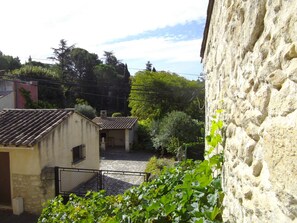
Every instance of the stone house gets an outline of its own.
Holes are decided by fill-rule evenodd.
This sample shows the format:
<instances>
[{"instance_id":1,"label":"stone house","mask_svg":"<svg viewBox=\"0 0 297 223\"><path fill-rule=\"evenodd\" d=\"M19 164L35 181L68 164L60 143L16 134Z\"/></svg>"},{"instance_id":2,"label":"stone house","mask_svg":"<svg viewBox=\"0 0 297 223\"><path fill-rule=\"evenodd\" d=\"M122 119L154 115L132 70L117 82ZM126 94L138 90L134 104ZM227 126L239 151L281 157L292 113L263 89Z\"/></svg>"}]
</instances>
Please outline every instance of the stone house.
<instances>
[{"instance_id":1,"label":"stone house","mask_svg":"<svg viewBox=\"0 0 297 223\"><path fill-rule=\"evenodd\" d=\"M100 116L93 119L93 123L94 122L99 125L100 129L100 137L101 143L100 147L102 150L119 149L125 149L126 153L130 151L134 142L137 140L136 134L137 126L138 126L137 122L137 118L129 117L107 117L106 111L101 111Z\"/></svg>"},{"instance_id":2,"label":"stone house","mask_svg":"<svg viewBox=\"0 0 297 223\"><path fill-rule=\"evenodd\" d=\"M23 201L23 209L28 212L35 213L40 213L42 209L42 204L47 200L55 196L54 166L81 168L99 169L99 129L97 125L90 120L71 110L53 110L42 109L38 110L14 109L0 112L0 206L15 209L14 203L15 199Z\"/></svg>"},{"instance_id":3,"label":"stone house","mask_svg":"<svg viewBox=\"0 0 297 223\"><path fill-rule=\"evenodd\" d=\"M225 222L297 222L297 88L297 1L287 0L267 0L259 1L225 0L219 1L209 0L207 21L201 50L206 78L206 125L210 126L211 117L215 114L217 109L223 109L224 113L219 117L225 122L224 166L223 170L224 208L223 218Z\"/></svg>"}]
</instances>

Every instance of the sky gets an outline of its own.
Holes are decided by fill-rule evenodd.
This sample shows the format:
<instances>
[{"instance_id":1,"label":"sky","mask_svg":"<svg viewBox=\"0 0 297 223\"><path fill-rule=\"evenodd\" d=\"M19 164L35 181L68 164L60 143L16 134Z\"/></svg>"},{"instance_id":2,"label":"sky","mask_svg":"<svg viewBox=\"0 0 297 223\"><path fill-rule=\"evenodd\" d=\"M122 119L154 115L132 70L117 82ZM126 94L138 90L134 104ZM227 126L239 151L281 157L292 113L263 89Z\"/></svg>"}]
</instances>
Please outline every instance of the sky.
<instances>
[{"instance_id":1,"label":"sky","mask_svg":"<svg viewBox=\"0 0 297 223\"><path fill-rule=\"evenodd\" d=\"M19 57L22 63L27 62L30 55L34 60L46 63L52 63L48 58L54 55L52 48L57 48L61 39L65 39L69 45L74 45L87 50L91 53L96 53L102 60L104 51L112 51L117 58L128 65L129 72L133 75L138 71L144 69L147 61L151 62L157 71L163 70L173 72L192 80L196 80L202 71L202 67L200 55L200 50L205 22L208 0L152 0L148 1L138 0L41 0L11 0L7 1L1 0L1 8L0 19L1 23L0 40L0 50L3 54Z\"/></svg>"}]
</instances>

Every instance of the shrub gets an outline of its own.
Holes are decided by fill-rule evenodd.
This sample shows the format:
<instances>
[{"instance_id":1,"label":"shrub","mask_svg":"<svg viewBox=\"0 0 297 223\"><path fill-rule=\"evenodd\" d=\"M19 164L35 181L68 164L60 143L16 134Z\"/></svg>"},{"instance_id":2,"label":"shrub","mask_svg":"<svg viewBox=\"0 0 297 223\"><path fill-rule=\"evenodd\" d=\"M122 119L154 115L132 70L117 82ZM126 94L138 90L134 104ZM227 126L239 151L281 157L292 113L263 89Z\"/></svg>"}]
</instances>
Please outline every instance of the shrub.
<instances>
[{"instance_id":1,"label":"shrub","mask_svg":"<svg viewBox=\"0 0 297 223\"><path fill-rule=\"evenodd\" d=\"M112 117L122 117L123 116L122 113L118 112L116 112L112 114Z\"/></svg>"},{"instance_id":2,"label":"shrub","mask_svg":"<svg viewBox=\"0 0 297 223\"><path fill-rule=\"evenodd\" d=\"M173 158L171 159L166 158L162 158L158 159L156 156L152 156L154 157L151 157L148 163L147 163L145 171L153 175L157 175L158 176L160 174L164 167L171 167L173 166L175 162Z\"/></svg>"},{"instance_id":3,"label":"shrub","mask_svg":"<svg viewBox=\"0 0 297 223\"><path fill-rule=\"evenodd\" d=\"M138 122L137 135L137 144L134 145L134 148L137 149L148 149L152 148L152 143L150 135L149 122L145 120L143 120Z\"/></svg>"},{"instance_id":4,"label":"shrub","mask_svg":"<svg viewBox=\"0 0 297 223\"><path fill-rule=\"evenodd\" d=\"M169 152L176 155L179 147L183 146L184 144L189 143L197 142L198 140L199 129L197 124L190 116L183 112L179 111L174 111L167 114L159 123L155 123L153 130L157 133L153 134L153 138L154 146L157 148L162 147L160 148L165 148Z\"/></svg>"},{"instance_id":5,"label":"shrub","mask_svg":"<svg viewBox=\"0 0 297 223\"><path fill-rule=\"evenodd\" d=\"M76 105L75 106L75 112L76 110L79 114L80 113L90 119L92 119L96 117L96 110L92 107L90 105L84 104L78 104Z\"/></svg>"},{"instance_id":6,"label":"shrub","mask_svg":"<svg viewBox=\"0 0 297 223\"><path fill-rule=\"evenodd\" d=\"M61 196L47 202L46 206L43 210L38 222L42 223L63 222L67 223L74 222L104 222L109 223L124 222L122 223L145 222L150 223L157 222L168 223L191 222L195 223L212 222L222 222L222 201L224 196L221 185L221 171L223 160L223 153L211 155L214 150L222 141L221 132L222 132L223 122L219 120L213 120L212 123L210 133L207 137L207 141L210 147L206 154L209 158L208 160L200 161L187 160L179 163L176 166L163 169L159 177L150 182L144 183L138 187L133 187L121 195L111 196L105 196L103 192L88 192L85 198L78 197L74 195L70 195L70 199L65 205ZM157 159L153 158L151 162L157 166Z\"/></svg>"},{"instance_id":7,"label":"shrub","mask_svg":"<svg viewBox=\"0 0 297 223\"><path fill-rule=\"evenodd\" d=\"M107 222L112 223L121 222L125 223L152 222L160 222L164 223L175 222L221 222L221 204L223 196L221 186L220 175L213 176L212 170L220 160L219 156L215 156L210 160L206 160L202 162L188 160L180 163L175 167L168 168L164 169L158 178L148 183L144 183L138 187L134 187L128 190L123 194L112 196L104 196L104 192L89 192L84 198L72 195L67 203L63 205L63 198L60 196L48 202L41 215L38 222L42 223L63 222L67 223L78 222Z\"/></svg>"}]
</instances>

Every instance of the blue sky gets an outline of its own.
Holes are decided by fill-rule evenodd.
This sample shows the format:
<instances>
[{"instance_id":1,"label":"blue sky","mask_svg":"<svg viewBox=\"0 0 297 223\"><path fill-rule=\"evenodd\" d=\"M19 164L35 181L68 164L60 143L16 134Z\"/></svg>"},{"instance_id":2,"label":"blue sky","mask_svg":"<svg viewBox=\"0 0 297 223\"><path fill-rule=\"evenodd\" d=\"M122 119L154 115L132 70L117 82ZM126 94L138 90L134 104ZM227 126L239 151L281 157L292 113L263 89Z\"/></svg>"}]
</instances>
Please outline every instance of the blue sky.
<instances>
[{"instance_id":1,"label":"blue sky","mask_svg":"<svg viewBox=\"0 0 297 223\"><path fill-rule=\"evenodd\" d=\"M127 64L132 75L139 70L144 69L146 62L150 61L157 70L163 70L177 73L188 79L195 80L202 71L201 59L199 55L200 51L208 1L204 0L185 0L181 1L163 0L152 0L148 2L141 0L110 0L106 1L98 0L42 0L12 0L2 2L0 18L1 23L0 50L5 54L19 57L23 63L31 56L35 60L43 62L51 62L46 59L52 55L52 47L57 47L60 39L66 39L69 43L85 49L103 58L103 51L113 51L118 59Z\"/></svg>"},{"instance_id":2,"label":"blue sky","mask_svg":"<svg viewBox=\"0 0 297 223\"><path fill-rule=\"evenodd\" d=\"M124 37L125 38L111 40L110 43L113 43L127 41L136 40L146 38L158 37L161 38L161 37L170 38L174 39L175 41L188 40L193 40L198 38L202 36L203 35L204 27L204 21L197 21L193 20L193 21L186 22L185 24L177 24L174 26L168 26L161 28L156 29L137 34Z\"/></svg>"}]
</instances>

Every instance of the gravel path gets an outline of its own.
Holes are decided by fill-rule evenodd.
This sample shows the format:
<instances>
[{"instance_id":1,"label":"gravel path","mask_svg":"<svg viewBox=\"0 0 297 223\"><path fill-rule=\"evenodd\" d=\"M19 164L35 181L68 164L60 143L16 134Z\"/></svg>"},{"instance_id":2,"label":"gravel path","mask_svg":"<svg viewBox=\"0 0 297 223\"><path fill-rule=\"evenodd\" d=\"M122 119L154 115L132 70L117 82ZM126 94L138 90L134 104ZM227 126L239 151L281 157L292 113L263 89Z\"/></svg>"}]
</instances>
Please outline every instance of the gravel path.
<instances>
[{"instance_id":1,"label":"gravel path","mask_svg":"<svg viewBox=\"0 0 297 223\"><path fill-rule=\"evenodd\" d=\"M122 150L109 150L111 151L101 153L100 170L119 171L144 172L149 159L154 155L152 152L139 151L127 153ZM127 189L133 186L141 185L140 184L145 181L146 175L137 175L137 173L133 174L126 173L123 175L120 173L103 173L103 188L108 195L115 194L123 193Z\"/></svg>"},{"instance_id":2,"label":"gravel path","mask_svg":"<svg viewBox=\"0 0 297 223\"><path fill-rule=\"evenodd\" d=\"M155 155L155 154L149 151L137 151L128 153L122 150L114 150L116 149L106 152L102 152L101 154L100 165L99 169L104 170L110 170L129 171L144 172L149 159L153 156Z\"/></svg>"}]
</instances>

